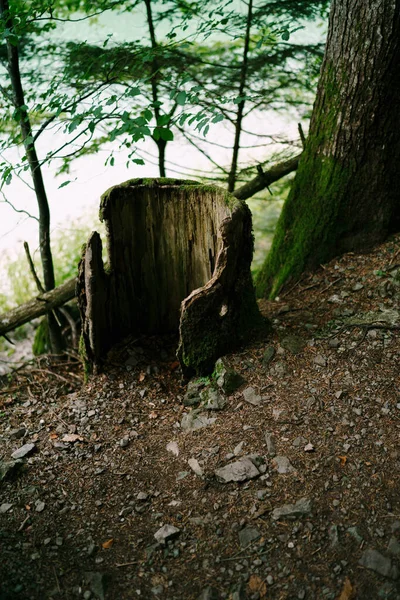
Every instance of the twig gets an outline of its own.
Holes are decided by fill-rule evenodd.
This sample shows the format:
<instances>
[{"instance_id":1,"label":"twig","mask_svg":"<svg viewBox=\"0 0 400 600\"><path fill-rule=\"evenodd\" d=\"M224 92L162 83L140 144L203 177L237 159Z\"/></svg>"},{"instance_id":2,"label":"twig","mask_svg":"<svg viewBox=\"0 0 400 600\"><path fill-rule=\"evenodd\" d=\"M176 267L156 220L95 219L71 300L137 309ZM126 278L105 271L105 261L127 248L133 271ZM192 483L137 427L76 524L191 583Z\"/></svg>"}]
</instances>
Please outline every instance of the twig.
<instances>
[{"instance_id":1,"label":"twig","mask_svg":"<svg viewBox=\"0 0 400 600\"><path fill-rule=\"evenodd\" d=\"M304 150L306 142L306 138L302 127L301 123L298 123L298 129L302 144Z\"/></svg>"},{"instance_id":2,"label":"twig","mask_svg":"<svg viewBox=\"0 0 400 600\"><path fill-rule=\"evenodd\" d=\"M30 520L31 516L32 515L27 515L27 516L24 520L20 525L17 531L20 532L22 531L29 520Z\"/></svg>"},{"instance_id":3,"label":"twig","mask_svg":"<svg viewBox=\"0 0 400 600\"><path fill-rule=\"evenodd\" d=\"M70 381L66 378L60 375L49 370L43 369L29 369L29 373L35 372L39 372L46 373L52 375L57 378L67 383L70 383Z\"/></svg>"},{"instance_id":4,"label":"twig","mask_svg":"<svg viewBox=\"0 0 400 600\"><path fill-rule=\"evenodd\" d=\"M45 293L45 291L41 282L36 272L35 268L30 252L29 246L27 242L25 240L24 244L24 248L28 262L31 273L34 280L37 288L40 293Z\"/></svg>"},{"instance_id":5,"label":"twig","mask_svg":"<svg viewBox=\"0 0 400 600\"><path fill-rule=\"evenodd\" d=\"M400 253L400 249L398 249L394 254L391 259L389 263L389 266L391 266L394 261Z\"/></svg>"},{"instance_id":6,"label":"twig","mask_svg":"<svg viewBox=\"0 0 400 600\"><path fill-rule=\"evenodd\" d=\"M115 565L117 568L129 566L139 564L139 561L131 561L133 562L121 563L116 563Z\"/></svg>"},{"instance_id":7,"label":"twig","mask_svg":"<svg viewBox=\"0 0 400 600\"><path fill-rule=\"evenodd\" d=\"M331 283L321 290L320 289L319 294L321 294L327 290L332 286L344 278L342 277L340 277L335 280L331 282Z\"/></svg>"},{"instance_id":8,"label":"twig","mask_svg":"<svg viewBox=\"0 0 400 600\"><path fill-rule=\"evenodd\" d=\"M59 593L61 593L61 590L58 577L54 565L52 566L53 570L56 581L58 592Z\"/></svg>"}]
</instances>

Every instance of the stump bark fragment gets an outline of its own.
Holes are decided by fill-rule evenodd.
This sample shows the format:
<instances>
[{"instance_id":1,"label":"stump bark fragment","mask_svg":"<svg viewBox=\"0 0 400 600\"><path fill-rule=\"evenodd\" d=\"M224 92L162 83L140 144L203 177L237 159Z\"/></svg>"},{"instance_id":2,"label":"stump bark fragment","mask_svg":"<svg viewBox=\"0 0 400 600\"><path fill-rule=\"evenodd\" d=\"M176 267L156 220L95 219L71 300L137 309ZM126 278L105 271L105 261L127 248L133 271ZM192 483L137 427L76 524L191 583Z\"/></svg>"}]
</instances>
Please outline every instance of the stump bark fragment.
<instances>
[{"instance_id":1,"label":"stump bark fragment","mask_svg":"<svg viewBox=\"0 0 400 600\"><path fill-rule=\"evenodd\" d=\"M261 320L256 302L250 271L253 249L251 215L247 205L218 187L201 185L196 182L166 179L134 179L109 189L102 197L100 215L106 226L107 242L107 267L103 265L101 237L95 231L89 238L80 265L78 283L78 298L82 319L82 341L88 362L92 365L99 365L111 347L128 335L179 333L178 357L186 375L206 373L212 371L216 358L237 347Z\"/></svg>"}]
</instances>

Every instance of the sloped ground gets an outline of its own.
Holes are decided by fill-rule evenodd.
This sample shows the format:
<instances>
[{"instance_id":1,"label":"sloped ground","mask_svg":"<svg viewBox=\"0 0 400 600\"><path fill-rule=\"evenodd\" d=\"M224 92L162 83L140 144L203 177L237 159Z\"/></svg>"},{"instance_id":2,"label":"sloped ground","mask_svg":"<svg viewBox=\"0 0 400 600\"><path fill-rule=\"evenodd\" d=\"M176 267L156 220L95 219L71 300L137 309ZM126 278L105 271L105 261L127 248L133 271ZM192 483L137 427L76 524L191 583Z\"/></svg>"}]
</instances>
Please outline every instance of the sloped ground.
<instances>
[{"instance_id":1,"label":"sloped ground","mask_svg":"<svg viewBox=\"0 0 400 600\"><path fill-rule=\"evenodd\" d=\"M20 372L0 390L0 460L3 465L23 444L34 444L21 472L10 473L0 486L0 600L100 598L115 600L164 598L169 600L220 599L400 599L400 527L399 438L400 424L398 279L398 237L367 255L346 255L307 277L276 302L264 302L261 310L273 320L273 334L226 358L228 363L247 380L228 400L224 409L205 414L216 422L196 431L184 432L179 425L188 409L182 402L186 391L174 360L173 340L132 340L113 354L108 371L84 385L78 363L55 364L45 360ZM241 482L222 483L213 472L248 455L259 469L256 478ZM176 527L175 537L159 545L153 535L165 524ZM275 509L303 500L292 519L293 506L280 512Z\"/></svg>"}]
</instances>

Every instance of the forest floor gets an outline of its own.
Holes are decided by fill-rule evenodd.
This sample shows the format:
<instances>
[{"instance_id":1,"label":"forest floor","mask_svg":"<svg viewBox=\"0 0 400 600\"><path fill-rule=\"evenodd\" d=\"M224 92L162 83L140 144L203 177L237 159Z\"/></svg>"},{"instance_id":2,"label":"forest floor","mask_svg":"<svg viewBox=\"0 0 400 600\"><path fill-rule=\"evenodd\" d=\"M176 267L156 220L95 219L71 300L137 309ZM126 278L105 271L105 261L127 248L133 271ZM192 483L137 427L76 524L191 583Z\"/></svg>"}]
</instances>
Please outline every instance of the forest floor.
<instances>
[{"instance_id":1,"label":"forest floor","mask_svg":"<svg viewBox=\"0 0 400 600\"><path fill-rule=\"evenodd\" d=\"M84 383L82 369L73 356L66 362L43 358L15 372L11 380L3 377L0 392L0 499L0 600L86 599L251 600L351 600L400 599L400 463L399 440L400 426L399 333L400 255L398 237L364 255L347 254L307 276L275 302L261 302L262 312L272 320L273 331L223 360L246 380L235 392L228 396L218 388L213 401L224 409L195 412L187 405L208 382L200 381L189 398L174 356L173 339L128 340L112 354L106 372ZM236 477L244 481L223 482ZM188 432L187 427L205 426Z\"/></svg>"}]
</instances>

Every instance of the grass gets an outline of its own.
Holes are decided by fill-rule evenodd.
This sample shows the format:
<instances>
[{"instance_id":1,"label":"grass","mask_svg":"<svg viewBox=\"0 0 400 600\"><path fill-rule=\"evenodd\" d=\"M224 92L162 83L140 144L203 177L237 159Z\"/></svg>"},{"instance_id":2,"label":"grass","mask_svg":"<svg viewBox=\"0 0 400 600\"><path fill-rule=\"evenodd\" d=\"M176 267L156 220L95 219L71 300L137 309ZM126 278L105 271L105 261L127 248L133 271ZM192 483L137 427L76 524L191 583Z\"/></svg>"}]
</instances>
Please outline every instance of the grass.
<instances>
[{"instance_id":1,"label":"grass","mask_svg":"<svg viewBox=\"0 0 400 600\"><path fill-rule=\"evenodd\" d=\"M99 224L95 211L91 213L85 213L79 219L75 219L65 223L62 229L52 235L52 251L57 286L77 275L78 264L81 257L82 247L93 229L99 230ZM25 254L22 249L15 258L5 252L0 265L0 280L2 289L8 291L0 293L0 314L4 313L13 308L26 302L37 294L37 290L28 266ZM42 273L39 250L31 247L31 252L37 274L42 281ZM27 337L28 326L22 326L11 333L13 341L21 340ZM10 346L4 339L0 337L0 352L10 352ZM103 236L102 226L100 224L100 230Z\"/></svg>"}]
</instances>

